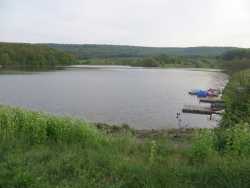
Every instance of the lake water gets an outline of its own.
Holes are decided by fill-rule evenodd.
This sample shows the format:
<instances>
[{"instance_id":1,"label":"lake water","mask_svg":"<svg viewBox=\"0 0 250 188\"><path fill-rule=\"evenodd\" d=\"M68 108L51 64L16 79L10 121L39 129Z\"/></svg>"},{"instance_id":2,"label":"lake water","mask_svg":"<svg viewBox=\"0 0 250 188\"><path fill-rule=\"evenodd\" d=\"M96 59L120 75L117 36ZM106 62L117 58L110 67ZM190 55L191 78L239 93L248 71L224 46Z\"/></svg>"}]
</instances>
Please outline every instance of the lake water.
<instances>
[{"instance_id":1,"label":"lake water","mask_svg":"<svg viewBox=\"0 0 250 188\"><path fill-rule=\"evenodd\" d=\"M125 123L137 129L150 129L173 128L178 127L175 113L180 112L184 104L198 104L198 98L188 95L188 91L195 88L220 88L224 87L227 81L227 76L221 72L215 71L191 69L150 69L107 66L109 67L83 67L73 67L62 70L46 72L20 73L4 73L0 74L0 103L15 106L25 107L29 109L48 112L61 115L67 115L79 117L91 122L102 122L116 124L120 124ZM213 127L217 125L215 120L210 121L208 116L203 115L181 114L182 126L195 127Z\"/></svg>"}]
</instances>

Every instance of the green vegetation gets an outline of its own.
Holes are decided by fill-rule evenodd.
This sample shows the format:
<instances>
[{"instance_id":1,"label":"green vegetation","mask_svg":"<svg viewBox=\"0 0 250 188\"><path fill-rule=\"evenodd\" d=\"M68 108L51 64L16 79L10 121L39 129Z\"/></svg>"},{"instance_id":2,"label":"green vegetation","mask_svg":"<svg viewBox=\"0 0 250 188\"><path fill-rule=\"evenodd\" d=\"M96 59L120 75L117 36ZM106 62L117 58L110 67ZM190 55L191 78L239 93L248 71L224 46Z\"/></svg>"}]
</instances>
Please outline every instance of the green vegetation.
<instances>
[{"instance_id":1,"label":"green vegetation","mask_svg":"<svg viewBox=\"0 0 250 188\"><path fill-rule=\"evenodd\" d=\"M4 68L29 67L43 68L44 67L53 67L59 65L66 65L75 64L75 60L73 56L63 52L40 45L24 44L4 43L0 43L0 65L4 67Z\"/></svg>"},{"instance_id":2,"label":"green vegetation","mask_svg":"<svg viewBox=\"0 0 250 188\"><path fill-rule=\"evenodd\" d=\"M250 145L245 143L250 143L250 130L249 125L244 125L245 129L241 129L242 124L237 125L232 129L227 129L226 134L227 141L223 152L216 149L217 140L214 130L203 130L194 132L191 140L181 140L174 138L159 137L155 139L149 138L142 141L136 139L131 132L121 132L117 134L109 135L99 131L95 128L79 120L67 118L61 118L35 112L31 112L19 109L7 107L0 107L0 164L1 168L0 175L0 187L6 188L19 187L25 188L30 187L42 188L53 187L148 187L222 187L250 187L250 182L249 176L250 170Z\"/></svg>"},{"instance_id":3,"label":"green vegetation","mask_svg":"<svg viewBox=\"0 0 250 188\"><path fill-rule=\"evenodd\" d=\"M79 58L78 64L103 65L124 65L146 67L160 67L164 68L173 67L182 67L203 68L221 68L220 60L218 62L216 57L221 55L230 50L235 49L231 47L201 47L179 48L163 48L147 47L129 46L107 45L72 45L52 44L48 44L49 47L53 48L74 54L75 56Z\"/></svg>"},{"instance_id":4,"label":"green vegetation","mask_svg":"<svg viewBox=\"0 0 250 188\"><path fill-rule=\"evenodd\" d=\"M250 123L250 70L248 69L233 74L225 90L224 94L224 98L226 102L226 112L223 119L222 124L222 125L227 127L230 126L230 127L237 123L242 122L246 122Z\"/></svg>"},{"instance_id":5,"label":"green vegetation","mask_svg":"<svg viewBox=\"0 0 250 188\"><path fill-rule=\"evenodd\" d=\"M209 57L189 57L173 56L162 55L153 57L137 58L109 58L95 59L79 60L78 64L97 65L124 65L140 67L159 67L163 68L174 67L179 67L183 68L187 67L198 68L221 68L221 64L215 59L217 58Z\"/></svg>"},{"instance_id":6,"label":"green vegetation","mask_svg":"<svg viewBox=\"0 0 250 188\"><path fill-rule=\"evenodd\" d=\"M250 49L232 49L234 50L230 50L224 53L222 56L223 59L228 61L236 59L240 60L245 59L250 59Z\"/></svg>"},{"instance_id":7,"label":"green vegetation","mask_svg":"<svg viewBox=\"0 0 250 188\"><path fill-rule=\"evenodd\" d=\"M250 123L250 49L240 49L236 50L230 51L221 56L224 61L223 66L225 71L231 75L229 82L226 87L224 93L224 98L226 102L226 111L222 121L221 126L226 127L231 127L238 123L243 122Z\"/></svg>"},{"instance_id":8,"label":"green vegetation","mask_svg":"<svg viewBox=\"0 0 250 188\"><path fill-rule=\"evenodd\" d=\"M235 48L229 47L201 47L179 48L163 48L145 47L129 46L107 45L72 45L52 44L48 44L49 47L66 52L72 53L79 59L78 64L101 65L124 65L146 67L160 67L164 68L173 67L177 67L208 68L221 68L220 61L217 61L217 57Z\"/></svg>"},{"instance_id":9,"label":"green vegetation","mask_svg":"<svg viewBox=\"0 0 250 188\"><path fill-rule=\"evenodd\" d=\"M226 70L227 73L232 74L241 71L241 70L250 69L250 49L235 49L237 50L233 50L229 51L222 55L221 61L223 61L223 69Z\"/></svg>"},{"instance_id":10,"label":"green vegetation","mask_svg":"<svg viewBox=\"0 0 250 188\"><path fill-rule=\"evenodd\" d=\"M0 43L0 65L5 68L34 68L38 69L45 68L52 68L61 65L83 64L98 65L124 65L146 67L160 67L164 68L173 67L183 67L206 68L220 68L221 66L220 61L217 61L217 56L233 49L229 47L203 47L181 48L156 48L146 47L126 46L104 45L72 45L50 44L35 44L13 43ZM78 58L77 62L74 57ZM229 58L226 55L225 58Z\"/></svg>"},{"instance_id":11,"label":"green vegetation","mask_svg":"<svg viewBox=\"0 0 250 188\"><path fill-rule=\"evenodd\" d=\"M245 49L243 50L236 50L230 51L224 54L221 59L224 60L223 65L224 70L230 75L230 79L223 93L223 97L225 101L225 112L222 119L220 123L220 128L216 130L216 133L218 141L217 147L221 150L225 150L229 147L237 148L238 153L249 151L249 135L250 113L250 55L250 50ZM231 147L225 144L231 141ZM228 137L228 133L232 135Z\"/></svg>"},{"instance_id":12,"label":"green vegetation","mask_svg":"<svg viewBox=\"0 0 250 188\"><path fill-rule=\"evenodd\" d=\"M179 48L175 48L171 47L167 48L151 47L127 46L111 45L97 45L93 44L93 45L88 44L84 45L68 44L47 44L47 46L67 52L69 52L75 55L80 59L102 58L106 58L129 57L149 57L162 55L175 56L206 56L204 57L210 56L214 57L219 56L229 50L236 49L231 47L199 47Z\"/></svg>"}]
</instances>

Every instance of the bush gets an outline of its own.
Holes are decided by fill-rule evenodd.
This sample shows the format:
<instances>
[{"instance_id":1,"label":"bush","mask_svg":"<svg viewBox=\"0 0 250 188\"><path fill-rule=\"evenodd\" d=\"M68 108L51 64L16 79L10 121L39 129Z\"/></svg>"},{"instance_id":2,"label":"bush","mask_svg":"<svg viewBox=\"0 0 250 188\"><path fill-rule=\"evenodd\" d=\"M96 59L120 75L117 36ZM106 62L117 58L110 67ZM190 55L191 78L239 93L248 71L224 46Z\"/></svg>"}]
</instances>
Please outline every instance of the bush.
<instances>
[{"instance_id":1,"label":"bush","mask_svg":"<svg viewBox=\"0 0 250 188\"><path fill-rule=\"evenodd\" d=\"M236 155L241 156L250 155L250 125L247 123L241 123L231 128L226 129L226 134L225 132L226 140L226 145L225 149L227 153Z\"/></svg>"},{"instance_id":2,"label":"bush","mask_svg":"<svg viewBox=\"0 0 250 188\"><path fill-rule=\"evenodd\" d=\"M80 143L84 145L88 144L92 144L96 145L100 142L105 142L104 138L95 128L80 120L68 118L57 117L37 112L31 112L19 109L18 108L0 107L0 135L2 140L9 140L13 139L18 138L30 144L36 144L48 142L73 143Z\"/></svg>"},{"instance_id":3,"label":"bush","mask_svg":"<svg viewBox=\"0 0 250 188\"><path fill-rule=\"evenodd\" d=\"M225 102L226 106L224 115L220 126L226 128L231 127L241 122L242 121L250 123L250 70L246 70L237 73L232 76L224 91L224 95L223 95Z\"/></svg>"},{"instance_id":4,"label":"bush","mask_svg":"<svg viewBox=\"0 0 250 188\"><path fill-rule=\"evenodd\" d=\"M215 154L215 137L214 132L213 130L203 129L205 130L201 130L197 131L194 139L192 145L190 152L191 161L194 162L202 162L210 156L213 156L211 155Z\"/></svg>"}]
</instances>

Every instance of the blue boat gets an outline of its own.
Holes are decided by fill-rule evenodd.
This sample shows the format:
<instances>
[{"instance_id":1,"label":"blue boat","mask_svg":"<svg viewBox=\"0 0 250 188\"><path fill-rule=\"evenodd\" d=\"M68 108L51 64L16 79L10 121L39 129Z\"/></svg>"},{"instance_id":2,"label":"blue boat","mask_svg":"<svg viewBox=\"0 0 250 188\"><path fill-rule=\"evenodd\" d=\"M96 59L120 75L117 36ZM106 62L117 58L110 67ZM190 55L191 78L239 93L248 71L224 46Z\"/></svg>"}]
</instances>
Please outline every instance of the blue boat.
<instances>
[{"instance_id":1,"label":"blue boat","mask_svg":"<svg viewBox=\"0 0 250 188\"><path fill-rule=\"evenodd\" d=\"M208 92L204 90L200 90L196 95L198 96L196 97L207 97L208 96Z\"/></svg>"},{"instance_id":2,"label":"blue boat","mask_svg":"<svg viewBox=\"0 0 250 188\"><path fill-rule=\"evenodd\" d=\"M199 89L194 89L190 91L189 94L192 95L198 95L196 94L202 90Z\"/></svg>"},{"instance_id":3,"label":"blue boat","mask_svg":"<svg viewBox=\"0 0 250 188\"><path fill-rule=\"evenodd\" d=\"M196 95L198 97L207 97L209 93L207 92L209 91L199 89L195 89L193 90L192 90L188 93L191 95Z\"/></svg>"}]
</instances>

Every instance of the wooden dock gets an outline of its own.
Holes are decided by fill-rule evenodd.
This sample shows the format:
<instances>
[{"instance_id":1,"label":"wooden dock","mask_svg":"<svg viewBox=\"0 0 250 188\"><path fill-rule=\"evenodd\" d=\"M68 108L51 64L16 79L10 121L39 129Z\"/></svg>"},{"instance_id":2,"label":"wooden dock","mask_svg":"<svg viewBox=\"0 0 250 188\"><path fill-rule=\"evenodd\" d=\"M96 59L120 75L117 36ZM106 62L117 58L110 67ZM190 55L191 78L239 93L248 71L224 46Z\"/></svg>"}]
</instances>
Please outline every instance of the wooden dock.
<instances>
[{"instance_id":1,"label":"wooden dock","mask_svg":"<svg viewBox=\"0 0 250 188\"><path fill-rule=\"evenodd\" d=\"M222 99L218 98L202 98L202 100L201 98L199 102L202 103L208 103L212 104L219 103L224 103L224 101Z\"/></svg>"},{"instance_id":2,"label":"wooden dock","mask_svg":"<svg viewBox=\"0 0 250 188\"><path fill-rule=\"evenodd\" d=\"M217 114L221 115L223 113L220 111L213 111L210 107L206 107L194 105L185 105L182 110L183 113L187 113L200 114L208 115Z\"/></svg>"}]
</instances>

